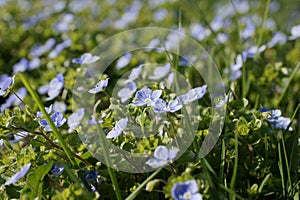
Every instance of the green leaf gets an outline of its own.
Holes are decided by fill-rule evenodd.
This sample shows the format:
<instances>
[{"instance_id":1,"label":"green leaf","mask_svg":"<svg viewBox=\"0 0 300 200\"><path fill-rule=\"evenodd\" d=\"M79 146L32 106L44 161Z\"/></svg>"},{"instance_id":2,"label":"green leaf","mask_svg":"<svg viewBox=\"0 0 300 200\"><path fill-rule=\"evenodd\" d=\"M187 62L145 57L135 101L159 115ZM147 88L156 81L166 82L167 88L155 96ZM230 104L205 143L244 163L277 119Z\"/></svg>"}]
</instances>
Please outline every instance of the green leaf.
<instances>
[{"instance_id":1,"label":"green leaf","mask_svg":"<svg viewBox=\"0 0 300 200\"><path fill-rule=\"evenodd\" d=\"M35 199L38 195L38 199L41 199L42 194L43 190L43 180L44 178L48 173L50 171L53 164L51 161L50 163L40 166L32 173L28 175L27 180L27 186L23 189L22 194L22 195L25 194L30 198L28 199Z\"/></svg>"}]
</instances>

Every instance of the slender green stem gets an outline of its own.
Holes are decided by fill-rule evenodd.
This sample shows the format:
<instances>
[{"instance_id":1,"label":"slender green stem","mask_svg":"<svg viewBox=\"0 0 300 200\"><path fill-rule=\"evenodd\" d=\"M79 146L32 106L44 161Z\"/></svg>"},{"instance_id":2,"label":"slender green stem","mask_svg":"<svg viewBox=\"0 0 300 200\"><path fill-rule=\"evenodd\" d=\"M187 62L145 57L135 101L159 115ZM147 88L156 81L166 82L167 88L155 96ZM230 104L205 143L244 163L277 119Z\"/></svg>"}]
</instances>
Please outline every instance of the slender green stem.
<instances>
[{"instance_id":1,"label":"slender green stem","mask_svg":"<svg viewBox=\"0 0 300 200\"><path fill-rule=\"evenodd\" d=\"M300 66L300 62L298 62L296 66L288 80L288 82L285 86L277 102L275 102L275 107L279 107L278 106L285 95L285 93L286 93L289 86L292 80L295 76L298 71L298 70Z\"/></svg>"},{"instance_id":2,"label":"slender green stem","mask_svg":"<svg viewBox=\"0 0 300 200\"><path fill-rule=\"evenodd\" d=\"M239 195L235 193L236 192L226 187L221 184L219 186L227 192L232 195L236 197L237 199L244 200L244 198Z\"/></svg>"},{"instance_id":3,"label":"slender green stem","mask_svg":"<svg viewBox=\"0 0 300 200\"><path fill-rule=\"evenodd\" d=\"M219 178L216 173L211 166L208 161L204 158L201 159L201 164L207 169L211 172L214 177L214 178L218 180Z\"/></svg>"},{"instance_id":4,"label":"slender green stem","mask_svg":"<svg viewBox=\"0 0 300 200\"><path fill-rule=\"evenodd\" d=\"M36 92L32 87L29 82L23 74L19 73L19 78L20 76L21 80L28 91L31 95L34 100L43 114L43 115L47 121L51 128L54 135L63 149L67 156L73 166L76 166L76 162L73 159L72 153L70 149L67 145L62 136L46 111L44 106L41 100Z\"/></svg>"},{"instance_id":5,"label":"slender green stem","mask_svg":"<svg viewBox=\"0 0 300 200\"><path fill-rule=\"evenodd\" d=\"M219 174L220 180L223 184L224 171L225 161L225 154L226 156L225 152L226 154L225 149L225 141L226 140L222 139L221 154L220 170Z\"/></svg>"},{"instance_id":6,"label":"slender green stem","mask_svg":"<svg viewBox=\"0 0 300 200\"><path fill-rule=\"evenodd\" d=\"M287 126L287 131L288 129L295 118L297 113L300 108L300 103L299 103L296 108L291 118L291 121L288 127Z\"/></svg>"},{"instance_id":7,"label":"slender green stem","mask_svg":"<svg viewBox=\"0 0 300 200\"><path fill-rule=\"evenodd\" d=\"M293 191L291 178L290 173L290 171L288 159L287 155L284 141L284 137L282 135L281 139L283 140L281 140L283 148L284 157L286 165L288 180L289 185L288 188L290 187Z\"/></svg>"},{"instance_id":8,"label":"slender green stem","mask_svg":"<svg viewBox=\"0 0 300 200\"><path fill-rule=\"evenodd\" d=\"M107 169L113 185L115 194L117 199L118 200L122 200L122 198L118 183L114 170L111 167L110 169L111 163L110 158L108 154L109 150L107 146L106 139L105 135L104 134L102 129L98 123L97 124L97 131L100 137L100 145L102 146L104 150L103 152L105 161L107 165Z\"/></svg>"},{"instance_id":9,"label":"slender green stem","mask_svg":"<svg viewBox=\"0 0 300 200\"><path fill-rule=\"evenodd\" d=\"M284 197L286 197L285 185L284 180L284 175L283 171L282 162L281 149L279 141L278 143L278 149L279 161L278 165L281 177L282 188L283 196Z\"/></svg>"},{"instance_id":10,"label":"slender green stem","mask_svg":"<svg viewBox=\"0 0 300 200\"><path fill-rule=\"evenodd\" d=\"M261 193L263 188L267 181L271 176L272 174L271 173L267 175L263 180L258 190L258 193Z\"/></svg>"},{"instance_id":11,"label":"slender green stem","mask_svg":"<svg viewBox=\"0 0 300 200\"><path fill-rule=\"evenodd\" d=\"M267 1L264 12L262 24L259 34L258 46L260 46L262 43L263 33L263 29L265 25L265 21L266 22L269 10L269 8L271 0L267 0Z\"/></svg>"},{"instance_id":12,"label":"slender green stem","mask_svg":"<svg viewBox=\"0 0 300 200\"><path fill-rule=\"evenodd\" d=\"M239 135L235 134L235 155L236 153L235 158L233 172L232 178L231 179L230 188L233 192L234 190L236 177L237 173L238 165L238 136ZM229 199L233 200L237 197L235 195L231 194L230 193L230 197Z\"/></svg>"},{"instance_id":13,"label":"slender green stem","mask_svg":"<svg viewBox=\"0 0 300 200\"><path fill-rule=\"evenodd\" d=\"M24 106L26 105L21 97L15 92L12 93L21 101Z\"/></svg>"},{"instance_id":14,"label":"slender green stem","mask_svg":"<svg viewBox=\"0 0 300 200\"><path fill-rule=\"evenodd\" d=\"M141 184L140 184L138 188L125 199L127 200L132 200L136 198L137 196L149 181L153 179L162 169L161 167L160 169L159 169L152 174Z\"/></svg>"}]
</instances>

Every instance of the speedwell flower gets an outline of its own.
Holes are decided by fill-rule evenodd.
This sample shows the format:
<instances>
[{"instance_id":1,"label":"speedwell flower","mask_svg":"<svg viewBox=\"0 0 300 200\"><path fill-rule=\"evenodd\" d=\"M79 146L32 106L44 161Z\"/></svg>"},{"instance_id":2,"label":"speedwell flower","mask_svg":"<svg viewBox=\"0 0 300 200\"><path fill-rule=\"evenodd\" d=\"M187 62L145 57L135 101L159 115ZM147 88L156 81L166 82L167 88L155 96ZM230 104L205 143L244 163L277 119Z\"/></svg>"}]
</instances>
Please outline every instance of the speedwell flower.
<instances>
[{"instance_id":1,"label":"speedwell flower","mask_svg":"<svg viewBox=\"0 0 300 200\"><path fill-rule=\"evenodd\" d=\"M149 106L153 106L155 104L156 100L158 100L162 93L162 91L161 90L157 90L153 91L150 89L146 87L143 88L137 92L135 98L137 99L132 103L136 106L141 106L145 105L145 104Z\"/></svg>"},{"instance_id":2,"label":"speedwell flower","mask_svg":"<svg viewBox=\"0 0 300 200\"><path fill-rule=\"evenodd\" d=\"M14 83L14 76L12 77L7 77L4 81L0 83L0 96L6 96L12 87Z\"/></svg>"},{"instance_id":3,"label":"speedwell flower","mask_svg":"<svg viewBox=\"0 0 300 200\"><path fill-rule=\"evenodd\" d=\"M199 192L198 194L198 186L195 180L190 180L183 182L175 183L172 188L172 197L176 200L202 200L202 196Z\"/></svg>"},{"instance_id":4,"label":"speedwell flower","mask_svg":"<svg viewBox=\"0 0 300 200\"><path fill-rule=\"evenodd\" d=\"M117 121L115 127L107 134L106 138L115 138L117 137L126 129L128 121L128 118L122 118L121 120Z\"/></svg>"},{"instance_id":5,"label":"speedwell flower","mask_svg":"<svg viewBox=\"0 0 300 200\"><path fill-rule=\"evenodd\" d=\"M100 57L98 56L94 56L90 53L84 53L80 58L76 58L72 59L73 64L74 63L81 64L90 64L94 63L100 59Z\"/></svg>"},{"instance_id":6,"label":"speedwell flower","mask_svg":"<svg viewBox=\"0 0 300 200\"><path fill-rule=\"evenodd\" d=\"M62 113L58 112L54 112L56 113L53 113L50 117L53 122L54 123L56 127L60 127L61 126L66 122L66 118L64 118ZM41 126L44 127L45 131L52 131L52 130L46 119L42 119L38 121Z\"/></svg>"},{"instance_id":7,"label":"speedwell flower","mask_svg":"<svg viewBox=\"0 0 300 200\"><path fill-rule=\"evenodd\" d=\"M135 92L137 88L137 87L135 82L130 82L128 83L127 83L125 87L119 91L117 95L121 98L121 102L123 103L125 102L132 97L132 96Z\"/></svg>"},{"instance_id":8,"label":"speedwell flower","mask_svg":"<svg viewBox=\"0 0 300 200\"><path fill-rule=\"evenodd\" d=\"M182 106L179 99L178 98L174 100L172 100L168 103L161 99L158 99L155 103L153 109L153 110L155 113L159 113L160 115L160 113L171 112L175 112L181 109L182 107Z\"/></svg>"},{"instance_id":9,"label":"speedwell flower","mask_svg":"<svg viewBox=\"0 0 300 200\"><path fill-rule=\"evenodd\" d=\"M22 169L20 171L13 175L10 179L6 181L4 185L8 185L12 184L16 182L20 179L26 175L31 165L31 163L26 164L23 168L22 166Z\"/></svg>"},{"instance_id":10,"label":"speedwell flower","mask_svg":"<svg viewBox=\"0 0 300 200\"><path fill-rule=\"evenodd\" d=\"M64 78L62 74L61 73L59 74L53 79L51 81L49 84L48 92L47 93L49 97L46 98L47 101L51 100L58 96L62 89L63 89L64 85Z\"/></svg>"},{"instance_id":11,"label":"speedwell flower","mask_svg":"<svg viewBox=\"0 0 300 200\"><path fill-rule=\"evenodd\" d=\"M278 109L274 110L270 110L263 108L262 108L259 110L263 113L268 113L267 118L266 117L267 121L275 128L278 129L282 129L286 130L291 121L290 118L286 117L282 117L281 114L282 114L280 110ZM290 131L294 130L290 126L288 130Z\"/></svg>"},{"instance_id":12,"label":"speedwell flower","mask_svg":"<svg viewBox=\"0 0 300 200\"><path fill-rule=\"evenodd\" d=\"M104 80L102 80L96 84L95 88L89 90L89 93L95 94L103 90L103 88L107 86L108 84L108 82L109 78L108 78Z\"/></svg>"},{"instance_id":13,"label":"speedwell flower","mask_svg":"<svg viewBox=\"0 0 300 200\"><path fill-rule=\"evenodd\" d=\"M179 96L178 98L182 104L185 104L190 103L194 101L202 98L206 92L207 85L203 85L203 86L195 88L190 90L185 94Z\"/></svg>"},{"instance_id":14,"label":"speedwell flower","mask_svg":"<svg viewBox=\"0 0 300 200\"><path fill-rule=\"evenodd\" d=\"M53 174L55 176L59 176L63 173L64 169L64 167L62 165L58 164L53 164L50 171L52 175Z\"/></svg>"},{"instance_id":15,"label":"speedwell flower","mask_svg":"<svg viewBox=\"0 0 300 200\"><path fill-rule=\"evenodd\" d=\"M227 94L229 95L224 94L224 97L220 98L217 99L216 106L218 108L222 107L230 100L232 93Z\"/></svg>"},{"instance_id":16,"label":"speedwell flower","mask_svg":"<svg viewBox=\"0 0 300 200\"><path fill-rule=\"evenodd\" d=\"M170 150L165 146L160 145L160 146L157 147L154 152L154 158L149 159L146 163L148 165L154 168L158 168L163 166L169 163L176 158L178 151L175 149L170 149Z\"/></svg>"},{"instance_id":17,"label":"speedwell flower","mask_svg":"<svg viewBox=\"0 0 300 200\"><path fill-rule=\"evenodd\" d=\"M292 34L289 38L289 40L294 40L300 37L300 23L299 25L293 26L291 29L291 34Z\"/></svg>"},{"instance_id":18,"label":"speedwell flower","mask_svg":"<svg viewBox=\"0 0 300 200\"><path fill-rule=\"evenodd\" d=\"M84 108L79 108L77 112L71 114L68 119L67 123L69 127L68 133L70 133L76 128L79 126L84 116Z\"/></svg>"},{"instance_id":19,"label":"speedwell flower","mask_svg":"<svg viewBox=\"0 0 300 200\"><path fill-rule=\"evenodd\" d=\"M116 65L116 68L119 70L125 67L130 63L131 57L131 53L126 53L126 54L119 58Z\"/></svg>"},{"instance_id":20,"label":"speedwell flower","mask_svg":"<svg viewBox=\"0 0 300 200\"><path fill-rule=\"evenodd\" d=\"M157 80L162 78L168 74L170 70L171 65L172 64L168 63L167 64L163 66L159 66L154 69L154 73L152 77L151 75L149 78L151 80Z\"/></svg>"},{"instance_id":21,"label":"speedwell flower","mask_svg":"<svg viewBox=\"0 0 300 200\"><path fill-rule=\"evenodd\" d=\"M129 83L135 81L133 80L137 79L140 74L141 74L143 65L139 65L139 66L133 69L132 70L128 78L125 82L125 83Z\"/></svg>"}]
</instances>

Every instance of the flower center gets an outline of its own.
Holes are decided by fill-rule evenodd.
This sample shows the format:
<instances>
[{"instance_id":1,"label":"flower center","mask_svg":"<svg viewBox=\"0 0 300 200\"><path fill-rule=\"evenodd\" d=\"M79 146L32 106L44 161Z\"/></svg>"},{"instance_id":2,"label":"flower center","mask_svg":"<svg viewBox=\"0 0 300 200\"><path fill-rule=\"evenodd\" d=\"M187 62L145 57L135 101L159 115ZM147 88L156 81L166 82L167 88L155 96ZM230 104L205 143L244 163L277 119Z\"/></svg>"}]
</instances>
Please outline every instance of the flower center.
<instances>
[{"instance_id":1,"label":"flower center","mask_svg":"<svg viewBox=\"0 0 300 200\"><path fill-rule=\"evenodd\" d=\"M192 196L190 191L188 191L184 193L183 196L184 199L190 199Z\"/></svg>"},{"instance_id":2,"label":"flower center","mask_svg":"<svg viewBox=\"0 0 300 200\"><path fill-rule=\"evenodd\" d=\"M151 99L150 98L146 98L145 101L147 103L151 102Z\"/></svg>"}]
</instances>

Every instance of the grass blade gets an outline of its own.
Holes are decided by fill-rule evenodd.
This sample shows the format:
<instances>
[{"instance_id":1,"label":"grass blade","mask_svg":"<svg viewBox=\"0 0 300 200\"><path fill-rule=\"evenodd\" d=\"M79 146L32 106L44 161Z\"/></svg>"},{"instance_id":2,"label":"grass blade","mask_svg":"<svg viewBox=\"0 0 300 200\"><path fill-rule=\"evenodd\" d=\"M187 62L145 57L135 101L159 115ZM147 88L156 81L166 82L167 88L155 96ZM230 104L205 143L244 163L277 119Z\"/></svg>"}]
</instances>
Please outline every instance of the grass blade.
<instances>
[{"instance_id":1,"label":"grass blade","mask_svg":"<svg viewBox=\"0 0 300 200\"><path fill-rule=\"evenodd\" d=\"M281 94L279 98L275 103L275 108L278 107L278 106L285 95L290 84L292 80L298 71L298 70L300 66L300 62L298 62L296 66L288 80L288 82L285 86L282 93Z\"/></svg>"},{"instance_id":2,"label":"grass blade","mask_svg":"<svg viewBox=\"0 0 300 200\"><path fill-rule=\"evenodd\" d=\"M63 149L72 165L76 167L76 163L73 158L72 153L69 147L68 147L61 134L58 130L54 123L52 121L49 115L46 111L44 106L41 100L35 90L34 90L29 82L23 74L20 73L18 74L21 79L21 80L28 91L38 106L40 110L50 126L54 135Z\"/></svg>"},{"instance_id":3,"label":"grass blade","mask_svg":"<svg viewBox=\"0 0 300 200\"><path fill-rule=\"evenodd\" d=\"M152 174L141 184L140 184L138 188L125 199L127 200L132 200L136 198L137 196L149 181L155 177L162 169L161 167L160 169L159 169Z\"/></svg>"}]
</instances>

